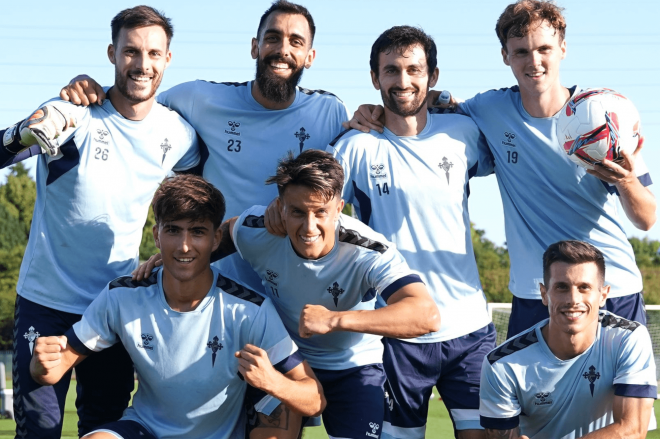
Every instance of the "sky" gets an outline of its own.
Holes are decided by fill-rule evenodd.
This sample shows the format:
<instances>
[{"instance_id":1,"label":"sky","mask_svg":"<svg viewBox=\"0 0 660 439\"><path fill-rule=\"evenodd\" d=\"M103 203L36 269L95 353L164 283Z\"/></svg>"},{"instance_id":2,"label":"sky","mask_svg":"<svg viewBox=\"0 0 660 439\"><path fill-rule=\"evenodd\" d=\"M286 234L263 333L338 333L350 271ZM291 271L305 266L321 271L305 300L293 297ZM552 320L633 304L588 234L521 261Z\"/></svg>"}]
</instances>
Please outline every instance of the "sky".
<instances>
[{"instance_id":1,"label":"sky","mask_svg":"<svg viewBox=\"0 0 660 439\"><path fill-rule=\"evenodd\" d=\"M316 22L317 32L314 45L318 53L314 64L303 76L300 86L330 91L344 101L351 113L362 103L380 103L380 96L371 84L368 61L371 46L380 33L393 25L418 25L434 38L438 47L438 66L441 72L437 88L450 90L454 95L464 99L483 91L516 85L511 70L503 64L498 41L494 31L496 20L509 2L505 0L444 1L386 0L300 0L311 12ZM59 90L76 75L86 72L105 86L114 83L114 70L107 58L111 19L119 10L139 4L122 0L90 2L63 0L56 2L36 0L29 2L3 2L0 25L0 127L9 126L26 117L43 102L59 94ZM639 111L646 140L643 156L653 178L660 183L660 110L656 104L660 99L660 31L657 18L660 14L660 3L655 0L560 0L567 22L567 58L562 62L561 79L564 86L605 87L615 89L629 98ZM177 1L155 0L147 3L161 10L174 21L175 32L171 47L173 60L163 79L161 91L181 82L202 79L219 82L243 82L254 78L254 62L250 56L250 42L256 31L260 16L270 5L270 0L218 1ZM499 245L505 244L503 211L495 176L471 179L470 216L477 229L485 230L485 237ZM624 219L627 236L660 240L660 226L656 225L648 232L643 232ZM660 184L650 186L656 198L660 199ZM7 170L0 172L0 181L5 181ZM33 173L37 163L28 161Z\"/></svg>"}]
</instances>

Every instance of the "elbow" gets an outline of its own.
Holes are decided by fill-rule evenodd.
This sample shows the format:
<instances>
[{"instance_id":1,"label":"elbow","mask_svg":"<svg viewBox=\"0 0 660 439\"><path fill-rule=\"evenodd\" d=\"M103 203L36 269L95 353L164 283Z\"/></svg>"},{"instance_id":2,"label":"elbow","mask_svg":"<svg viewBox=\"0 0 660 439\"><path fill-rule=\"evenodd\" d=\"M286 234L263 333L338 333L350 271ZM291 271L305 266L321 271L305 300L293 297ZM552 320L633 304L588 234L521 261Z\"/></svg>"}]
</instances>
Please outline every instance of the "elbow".
<instances>
[{"instance_id":1,"label":"elbow","mask_svg":"<svg viewBox=\"0 0 660 439\"><path fill-rule=\"evenodd\" d=\"M436 332L440 330L441 326L441 319L439 311L436 306L434 306L435 310L435 311L431 316L428 323L429 325L429 331L427 332Z\"/></svg>"},{"instance_id":2,"label":"elbow","mask_svg":"<svg viewBox=\"0 0 660 439\"><path fill-rule=\"evenodd\" d=\"M635 225L637 228L643 231L648 231L653 227L656 222L657 218L657 217L654 211L653 214L646 218L639 220Z\"/></svg>"},{"instance_id":3,"label":"elbow","mask_svg":"<svg viewBox=\"0 0 660 439\"><path fill-rule=\"evenodd\" d=\"M323 411L325 410L327 403L326 399L323 393L324 392L321 392L319 402L314 408L316 409L310 414L306 416L312 417L315 417L320 416Z\"/></svg>"},{"instance_id":4,"label":"elbow","mask_svg":"<svg viewBox=\"0 0 660 439\"><path fill-rule=\"evenodd\" d=\"M60 379L51 375L36 375L32 374L32 376L33 380L42 386L51 386L58 383Z\"/></svg>"}]
</instances>

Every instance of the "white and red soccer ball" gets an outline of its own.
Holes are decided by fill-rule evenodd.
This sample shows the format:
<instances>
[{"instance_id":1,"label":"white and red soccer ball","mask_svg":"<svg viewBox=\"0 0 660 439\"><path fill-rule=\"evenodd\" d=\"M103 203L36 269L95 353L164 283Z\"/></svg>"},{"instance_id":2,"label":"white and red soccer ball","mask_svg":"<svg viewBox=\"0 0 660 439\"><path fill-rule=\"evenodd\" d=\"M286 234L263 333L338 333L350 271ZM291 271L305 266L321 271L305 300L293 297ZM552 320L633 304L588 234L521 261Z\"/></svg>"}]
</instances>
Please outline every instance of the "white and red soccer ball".
<instances>
[{"instance_id":1,"label":"white and red soccer ball","mask_svg":"<svg viewBox=\"0 0 660 439\"><path fill-rule=\"evenodd\" d=\"M622 150L633 152L637 146L640 134L640 120L638 112L632 103L625 97L616 91L605 88L585 89L572 97L561 111L556 126L558 140L569 157L573 162L587 169L592 169L604 159L616 161L622 158L620 152Z\"/></svg>"}]
</instances>

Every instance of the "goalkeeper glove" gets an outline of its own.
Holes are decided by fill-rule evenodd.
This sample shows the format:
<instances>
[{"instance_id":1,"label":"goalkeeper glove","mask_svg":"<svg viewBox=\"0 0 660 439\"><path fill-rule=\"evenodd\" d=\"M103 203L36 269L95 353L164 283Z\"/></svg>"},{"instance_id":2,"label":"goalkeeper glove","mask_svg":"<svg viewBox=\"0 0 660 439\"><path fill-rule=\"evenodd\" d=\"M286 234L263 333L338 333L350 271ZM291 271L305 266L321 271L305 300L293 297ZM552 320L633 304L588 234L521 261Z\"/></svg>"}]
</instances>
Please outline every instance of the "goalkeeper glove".
<instances>
[{"instance_id":1,"label":"goalkeeper glove","mask_svg":"<svg viewBox=\"0 0 660 439\"><path fill-rule=\"evenodd\" d=\"M22 122L18 128L20 136L20 143L27 147L38 143L42 152L52 157L59 154L59 143L57 139L64 131L71 127L75 127L77 123L74 117L70 115L66 115L55 106L45 105L34 112L29 118Z\"/></svg>"}]
</instances>

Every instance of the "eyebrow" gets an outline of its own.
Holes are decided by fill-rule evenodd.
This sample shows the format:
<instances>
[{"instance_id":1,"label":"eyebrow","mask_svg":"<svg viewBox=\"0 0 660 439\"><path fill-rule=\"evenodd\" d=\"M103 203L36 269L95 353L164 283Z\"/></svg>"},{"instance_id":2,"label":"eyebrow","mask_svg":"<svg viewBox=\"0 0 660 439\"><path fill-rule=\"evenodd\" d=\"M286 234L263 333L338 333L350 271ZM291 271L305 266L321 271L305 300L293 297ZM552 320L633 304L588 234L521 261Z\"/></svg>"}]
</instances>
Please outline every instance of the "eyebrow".
<instances>
[{"instance_id":1,"label":"eyebrow","mask_svg":"<svg viewBox=\"0 0 660 439\"><path fill-rule=\"evenodd\" d=\"M284 34L281 30L277 29L266 29L263 34L264 38L267 34L276 34L280 36L284 35ZM291 34L290 38L296 38L300 39L305 42L307 41L305 37L299 34L295 33Z\"/></svg>"}]
</instances>

